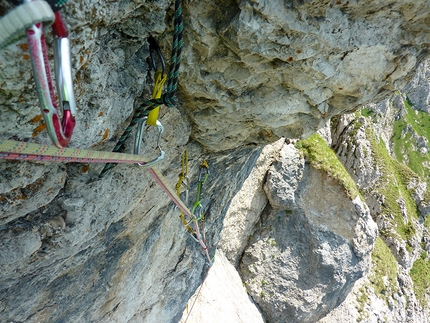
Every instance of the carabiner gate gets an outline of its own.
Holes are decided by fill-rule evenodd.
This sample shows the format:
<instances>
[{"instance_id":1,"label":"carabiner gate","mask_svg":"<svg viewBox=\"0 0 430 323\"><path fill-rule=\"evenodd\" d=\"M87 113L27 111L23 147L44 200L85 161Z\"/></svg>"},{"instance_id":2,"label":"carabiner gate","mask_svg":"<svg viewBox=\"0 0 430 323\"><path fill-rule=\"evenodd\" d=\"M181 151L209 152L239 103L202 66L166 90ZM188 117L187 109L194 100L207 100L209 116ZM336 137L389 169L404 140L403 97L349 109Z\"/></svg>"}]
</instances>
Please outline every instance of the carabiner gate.
<instances>
[{"instance_id":1,"label":"carabiner gate","mask_svg":"<svg viewBox=\"0 0 430 323\"><path fill-rule=\"evenodd\" d=\"M55 12L55 20L52 27L55 37L54 44L55 48L54 53L55 72L58 94L60 101L60 109L58 109L54 91L43 29L43 23L38 23L30 27L26 32L38 97L40 102L42 115L46 124L49 137L55 146L59 148L65 148L70 141L75 125L76 105L73 87L71 68L71 63L70 42L68 38L68 30L59 12ZM24 0L28 2L33 0Z\"/></svg>"},{"instance_id":2,"label":"carabiner gate","mask_svg":"<svg viewBox=\"0 0 430 323\"><path fill-rule=\"evenodd\" d=\"M157 147L160 151L160 155L156 158L146 163L142 164L139 163L139 166L151 167L165 158L165 153L161 148L160 144L161 138L162 133L164 132L164 128L161 123L157 119L156 124L156 126L158 130ZM141 149L141 145L143 134L145 127L145 122L147 118L148 117L144 117L138 124L137 131L134 144L134 154L140 154Z\"/></svg>"}]
</instances>

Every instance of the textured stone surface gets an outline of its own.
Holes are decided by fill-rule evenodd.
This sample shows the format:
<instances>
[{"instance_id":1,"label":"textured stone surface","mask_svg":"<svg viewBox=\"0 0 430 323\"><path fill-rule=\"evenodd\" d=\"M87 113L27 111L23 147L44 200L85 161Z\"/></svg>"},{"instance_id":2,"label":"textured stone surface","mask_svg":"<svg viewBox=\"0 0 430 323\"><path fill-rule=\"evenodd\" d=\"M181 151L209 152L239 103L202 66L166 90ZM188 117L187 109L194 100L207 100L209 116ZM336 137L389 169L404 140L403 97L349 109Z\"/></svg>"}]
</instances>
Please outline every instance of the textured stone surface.
<instances>
[{"instance_id":1,"label":"textured stone surface","mask_svg":"<svg viewBox=\"0 0 430 323\"><path fill-rule=\"evenodd\" d=\"M265 323L260 313L249 297L238 273L233 265L229 263L222 251L217 251L215 264L211 269L203 284L190 299L180 322L197 323L203 322L208 323L228 322L231 323Z\"/></svg>"},{"instance_id":2,"label":"textured stone surface","mask_svg":"<svg viewBox=\"0 0 430 323\"><path fill-rule=\"evenodd\" d=\"M298 150L293 145L284 145L280 152L280 160L283 162L277 162L273 164L268 173L264 188L271 206L276 209L292 209L296 203L296 193L299 184L302 179L305 162Z\"/></svg>"},{"instance_id":3,"label":"textured stone surface","mask_svg":"<svg viewBox=\"0 0 430 323\"><path fill-rule=\"evenodd\" d=\"M11 222L2 227L1 241L2 249L0 256L2 268L1 290L3 310L0 314L0 319L6 321L49 322L53 321L82 322L99 321L108 322L176 322L174 317L182 313L187 300L199 283L205 270L205 259L198 245L188 237L178 218L179 213L148 176L147 171L136 167L118 167L102 181L88 182L92 172L81 173L81 165L67 165L69 175L67 184L55 200L48 205ZM211 179L207 182L202 201L205 206L207 237L212 246L211 253L219 238L219 229L230 200L249 172L257 156L255 150L251 149L231 157L213 156L207 159L211 167ZM190 145L190 155L195 157L190 165L190 177L195 180L198 170L199 146ZM225 185L224 176L235 177L237 186L217 190ZM177 181L177 172L168 171L167 178L172 186ZM164 164L179 167L179 159ZM193 181L191 198L195 196L195 181ZM114 186L115 192L109 194Z\"/></svg>"},{"instance_id":4,"label":"textured stone surface","mask_svg":"<svg viewBox=\"0 0 430 323\"><path fill-rule=\"evenodd\" d=\"M255 224L259 221L262 212L268 202L268 198L263 189L263 185L267 171L271 164L278 158L279 152L284 142L283 138L274 144L265 147L259 157L251 173L246 180L240 190L233 199L227 213L223 223L223 229L221 233L220 248L225 254L228 259L237 267L241 256L249 240L249 236L253 233Z\"/></svg>"},{"instance_id":5,"label":"textured stone surface","mask_svg":"<svg viewBox=\"0 0 430 323\"><path fill-rule=\"evenodd\" d=\"M377 224L381 237L395 258L391 264L396 270L394 277L394 290L389 287L392 283L387 275L383 277L384 285L382 293L371 284L375 281L375 271L381 275L381 268L373 263L370 275L358 283L342 305L319 322L322 323L335 322L341 320L347 322L377 322L381 321L398 322L428 322L428 306L424 306L415 292L411 271L415 261L424 255L425 260L429 242L428 225L424 224L428 213L428 193L425 177L419 176L410 170L397 166L394 141L399 139L403 145L400 149L400 156L409 155L411 151L417 150L414 126L410 124L411 119L407 117L405 102L411 92L417 96L419 92L422 97L415 97L416 101L424 104L426 91L416 91L420 86L415 79L426 74L427 65L423 63L413 82L407 88L409 92L405 94L400 93L385 101L367 106L373 112L367 117L352 115L341 116L334 124L332 138L336 138L333 144L338 156L361 190L370 208L372 217ZM398 121L407 123L400 128L402 135L394 138L395 128ZM407 132L412 139L412 145L404 139ZM402 233L402 228L405 224L411 227ZM413 110L427 110L414 105ZM416 118L427 118L425 114L420 116ZM424 82L422 88L427 87ZM402 184L406 190L401 189Z\"/></svg>"},{"instance_id":6,"label":"textured stone surface","mask_svg":"<svg viewBox=\"0 0 430 323\"><path fill-rule=\"evenodd\" d=\"M66 177L66 173L64 167L60 165L52 165L47 167L43 165L25 162L20 163L14 162L6 162L0 161L0 225L5 224L50 203L64 186Z\"/></svg>"},{"instance_id":7,"label":"textured stone surface","mask_svg":"<svg viewBox=\"0 0 430 323\"><path fill-rule=\"evenodd\" d=\"M333 129L333 146L340 160L345 166L354 180L360 187L367 188L372 187L381 176L381 172L379 168L374 166L374 160L372 156L370 144L366 137L364 130L361 126L363 120L355 122L355 117L353 114L340 116L334 123L335 125ZM349 133L355 130L357 129L353 142L347 140Z\"/></svg>"},{"instance_id":8,"label":"textured stone surface","mask_svg":"<svg viewBox=\"0 0 430 323\"><path fill-rule=\"evenodd\" d=\"M325 125L328 118L339 113L349 111L382 98L390 91L400 89L408 82L408 78L423 54L428 43L427 18L430 8L427 1L297 1L263 0L220 1L216 3L194 0L186 3L185 9L189 14L189 23L185 39L189 45L185 52L184 77L185 83L181 86L189 115L194 122L193 137L212 149L223 149L235 147L238 142L268 142L279 136L296 138L309 135Z\"/></svg>"},{"instance_id":9,"label":"textured stone surface","mask_svg":"<svg viewBox=\"0 0 430 323\"><path fill-rule=\"evenodd\" d=\"M393 322L398 323L411 322L428 322L428 317L425 313L411 310L417 305L416 298L412 291L413 284L407 272L404 272L398 275L402 286L396 296L395 303L391 301L390 304L376 295L371 285L371 283L367 277L360 279L355 285L353 289L346 299L341 305L331 312L324 318L318 321L318 323L332 323L336 322L355 323L358 321L366 323L381 322Z\"/></svg>"},{"instance_id":10,"label":"textured stone surface","mask_svg":"<svg viewBox=\"0 0 430 323\"><path fill-rule=\"evenodd\" d=\"M306 164L293 145L285 145L282 150L280 160L274 163L269 172L265 189L273 204L263 212L262 217L241 259L240 271L249 292L270 322L314 322L325 315L341 303L351 290L355 281L367 273L369 266L369 257L377 233L376 226L370 217L368 208L358 197L351 201L340 184L325 173Z\"/></svg>"},{"instance_id":11,"label":"textured stone surface","mask_svg":"<svg viewBox=\"0 0 430 323\"><path fill-rule=\"evenodd\" d=\"M405 90L407 94L408 98L415 107L420 110L430 113L430 70L428 67L429 61L424 61L421 65L417 72L408 85Z\"/></svg>"}]
</instances>

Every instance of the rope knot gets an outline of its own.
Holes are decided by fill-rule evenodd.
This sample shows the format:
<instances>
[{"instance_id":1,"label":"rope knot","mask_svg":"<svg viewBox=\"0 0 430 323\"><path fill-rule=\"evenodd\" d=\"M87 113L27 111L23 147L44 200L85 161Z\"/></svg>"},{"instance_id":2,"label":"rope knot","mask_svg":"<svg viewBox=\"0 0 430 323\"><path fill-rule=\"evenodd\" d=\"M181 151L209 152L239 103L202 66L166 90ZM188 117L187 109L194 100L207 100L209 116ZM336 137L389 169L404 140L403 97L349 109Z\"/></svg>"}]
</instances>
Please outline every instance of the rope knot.
<instances>
[{"instance_id":1,"label":"rope knot","mask_svg":"<svg viewBox=\"0 0 430 323\"><path fill-rule=\"evenodd\" d=\"M175 93L173 91L171 92L166 93L162 96L162 100L163 104L170 108L174 108L176 103Z\"/></svg>"}]
</instances>

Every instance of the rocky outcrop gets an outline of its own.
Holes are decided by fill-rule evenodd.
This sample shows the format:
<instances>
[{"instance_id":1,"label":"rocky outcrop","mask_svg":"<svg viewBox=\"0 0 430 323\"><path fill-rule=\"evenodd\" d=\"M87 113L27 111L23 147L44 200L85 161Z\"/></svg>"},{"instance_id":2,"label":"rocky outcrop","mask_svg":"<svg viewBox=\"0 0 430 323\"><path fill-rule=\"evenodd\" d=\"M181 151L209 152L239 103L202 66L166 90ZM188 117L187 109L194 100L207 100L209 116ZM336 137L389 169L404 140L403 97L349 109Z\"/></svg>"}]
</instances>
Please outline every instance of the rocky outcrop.
<instances>
[{"instance_id":1,"label":"rocky outcrop","mask_svg":"<svg viewBox=\"0 0 430 323\"><path fill-rule=\"evenodd\" d=\"M416 109L430 113L430 70L428 67L429 62L425 61L420 67L417 71L416 75L412 79L411 81L405 89L405 93L407 93L407 97Z\"/></svg>"},{"instance_id":2,"label":"rocky outcrop","mask_svg":"<svg viewBox=\"0 0 430 323\"><path fill-rule=\"evenodd\" d=\"M397 114L392 111L392 106L388 101L368 108L375 113L369 117L353 115L345 116L339 119L333 133L336 139L335 148L339 157L345 164L349 172L356 180L369 206L372 217L378 226L380 236L372 253L372 264L370 273L356 284L344 303L318 322L325 323L340 321L347 322L373 322L377 321L402 322L428 322L427 292L420 292L421 288L427 289L428 283L423 283L426 279L428 226L425 222L426 213L415 213L418 205L427 203L423 190L426 186L415 173L391 157L387 145L393 145L392 136L385 142L386 137L375 137L382 123L391 127L385 133L395 133L394 119ZM380 118L376 107L382 105L387 107L385 118ZM386 119L390 117L394 118L387 124ZM336 136L342 128L342 136ZM350 120L345 128L345 120ZM364 164L372 167L363 168Z\"/></svg>"},{"instance_id":3,"label":"rocky outcrop","mask_svg":"<svg viewBox=\"0 0 430 323\"><path fill-rule=\"evenodd\" d=\"M300 212L294 209L307 210L313 209L315 214L324 210L324 206L314 206L311 201L322 201L330 207L343 205L338 200L343 194L331 194L326 185L316 193L318 186L313 182L311 198L303 199L306 203L298 203L300 195L305 195L302 181L306 170L314 167L325 168L316 163L312 166L308 165L293 145L283 145L272 166L263 163L263 154L241 190L232 201L231 210L227 214L221 236L226 232L231 239L222 239L218 247L228 249L232 263L236 264L250 294L269 322L279 322L281 316L288 322L305 322L305 315L314 316L308 320L315 323L317 315L325 316L318 323L345 322L428 322L428 296L429 236L427 170L421 178L422 167L429 162L421 151L416 138L427 138L425 131L428 114L410 103L409 93L398 93L389 100L366 106L359 112L332 119L330 143L351 176L357 184L370 208L370 214L377 223L380 237L375 242L370 263L366 263L362 278L348 285L351 290L339 292L341 304L331 310L327 308L329 294L324 283L333 279L325 263L341 265L352 265L344 260L328 261L337 254L318 252L330 239L320 239L313 243L307 241L319 236L310 231L313 223L326 224L324 229L330 228L338 232L346 232L344 225L349 222L336 217L336 224L331 223L333 215L311 222L311 215L305 225L288 226L288 221L297 223ZM324 264L314 265L319 270L310 278L305 275L311 272L307 263L295 259L325 259ZM416 92L425 94L427 83L415 84ZM308 286L318 278L320 279L317 292ZM323 306L318 307L319 291L325 296ZM311 254L314 250L320 257L303 257L305 251ZM240 241L240 231L243 239L248 238L248 245L230 241ZM417 74L424 75L427 64L423 64ZM307 283L306 289L301 290L298 282ZM263 199L263 178L267 197ZM420 163L413 162L417 156L422 158ZM281 247L293 239L290 247ZM254 226L242 219L252 219ZM251 190L248 182L257 184ZM293 255L301 250L300 258ZM315 169L313 173L326 174ZM354 232L365 233L361 228ZM200 311L197 301L195 311ZM256 210L263 210L259 217ZM371 241L366 241L368 247L372 245ZM362 245L356 249L365 250ZM295 146L304 145L302 141ZM311 296L313 301L306 302ZM288 257L283 257L288 250Z\"/></svg>"},{"instance_id":4,"label":"rocky outcrop","mask_svg":"<svg viewBox=\"0 0 430 323\"><path fill-rule=\"evenodd\" d=\"M267 171L271 164L279 158L279 153L285 142L283 138L272 145L267 145L262 151L252 171L237 194L233 198L224 220L219 247L225 254L228 259L238 268L240 259L249 241L249 237L253 234L255 226L260 220L261 214L268 202L268 198L263 188L263 184L265 181Z\"/></svg>"},{"instance_id":5,"label":"rocky outcrop","mask_svg":"<svg viewBox=\"0 0 430 323\"><path fill-rule=\"evenodd\" d=\"M335 179L307 164L294 145L285 145L281 151L281 158L270 169L265 187L270 203L266 208L241 260L240 271L249 292L270 322L314 322L324 316L343 301L353 287L354 281L366 274L370 263L369 258L377 232L366 205L361 201L359 196L352 198L347 195L343 186Z\"/></svg>"},{"instance_id":6,"label":"rocky outcrop","mask_svg":"<svg viewBox=\"0 0 430 323\"><path fill-rule=\"evenodd\" d=\"M346 322L372 322L383 319L393 322L428 322L428 278L427 269L429 264L428 251L429 232L428 211L429 196L427 188L428 170L424 170L428 162L428 154L422 151L419 142L426 142L427 136L424 125L428 122L428 114L424 108L411 105L409 94L414 96L421 92L421 98L415 97L416 102L424 102L425 88L429 86L424 81L421 86L415 80L407 88L409 92L404 94L398 93L389 100L368 106L359 114L344 116L336 120L333 133L334 147L339 157L362 191L371 211L372 217L377 223L381 239L372 255L373 261L370 275L355 286L353 292L343 304L320 322L326 323L335 321L341 318ZM417 78L426 73L427 67L423 64L417 74ZM345 311L350 314L345 320Z\"/></svg>"},{"instance_id":7,"label":"rocky outcrop","mask_svg":"<svg viewBox=\"0 0 430 323\"><path fill-rule=\"evenodd\" d=\"M222 237L220 233L229 204L249 174L263 144L274 141L279 137L306 137L325 125L332 115L350 111L405 85L417 64L427 55L427 19L429 8L424 0L416 1L244 1L224 0L217 2L191 0L184 3L185 31L178 109L163 109L160 118L166 130L161 143L168 156L160 168L171 186L175 186L181 166L180 155L187 148L190 155L191 192L195 193L199 163L206 158L211 166L211 176L204 188L203 203L211 255ZM207 268L200 250L181 225L177 213L145 171L138 167L118 166L103 180L95 180L103 165L53 164L1 161L0 194L0 321L55 322L178 322L189 297L201 282ZM171 47L172 1L127 0L120 2L88 0L84 2L72 1L62 10L71 30L74 83L79 112L71 147L110 151L130 120L133 109L151 94L152 81L146 60L149 55L147 38L151 33L158 41L167 57ZM301 183L309 192L295 192L300 203L290 216L284 215L283 220L305 224L310 243L325 231L335 250L346 250L346 267L328 263L326 275L336 281L336 286L326 286L326 292L342 291L315 314L305 307L304 316L309 319L319 317L340 301L351 286L342 280L358 278L366 269L365 260L368 249L359 247L359 232L372 237L368 230L354 231L363 210L358 200L343 196L351 218L337 228L319 213L302 212L303 197L313 190L312 185L325 182L325 171L305 165L302 170L308 179ZM49 143L38 105L25 40L0 51L0 138ZM225 249L229 260L240 261L234 250L244 249L248 240L241 237ZM277 221L276 213L284 207L271 195L274 206L264 211L268 221ZM279 245L287 249L275 251L280 260L293 241L278 231ZM265 237L269 229L262 226L250 241L250 248L259 246L257 237ZM254 206L256 215L266 202L260 186ZM324 249L306 249L321 262ZM257 284L246 281L254 296L262 291ZM275 303L268 295L260 307L271 308ZM254 226L255 215L252 220L240 219L248 229ZM0 13L6 12L11 5L1 0ZM342 270L338 278L331 276L336 269ZM47 32L48 46L53 39ZM248 253L248 265L254 262ZM130 141L125 150L132 151ZM263 182L259 174L256 183Z\"/></svg>"}]
</instances>

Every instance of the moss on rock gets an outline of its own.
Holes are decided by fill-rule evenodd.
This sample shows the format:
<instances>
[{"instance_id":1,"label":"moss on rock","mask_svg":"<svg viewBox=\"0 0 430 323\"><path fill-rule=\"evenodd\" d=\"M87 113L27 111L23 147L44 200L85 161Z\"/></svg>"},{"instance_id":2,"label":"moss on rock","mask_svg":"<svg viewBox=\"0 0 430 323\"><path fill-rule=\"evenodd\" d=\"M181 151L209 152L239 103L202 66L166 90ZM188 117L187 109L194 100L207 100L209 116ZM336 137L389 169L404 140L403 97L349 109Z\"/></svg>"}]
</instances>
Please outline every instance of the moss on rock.
<instances>
[{"instance_id":1,"label":"moss on rock","mask_svg":"<svg viewBox=\"0 0 430 323\"><path fill-rule=\"evenodd\" d=\"M338 180L340 184L344 187L348 195L352 199L361 196L354 181L346 170L342 163L339 160L336 154L318 134L315 134L306 139L299 141L296 146L304 155L306 159L314 168L322 170L334 178Z\"/></svg>"}]
</instances>

